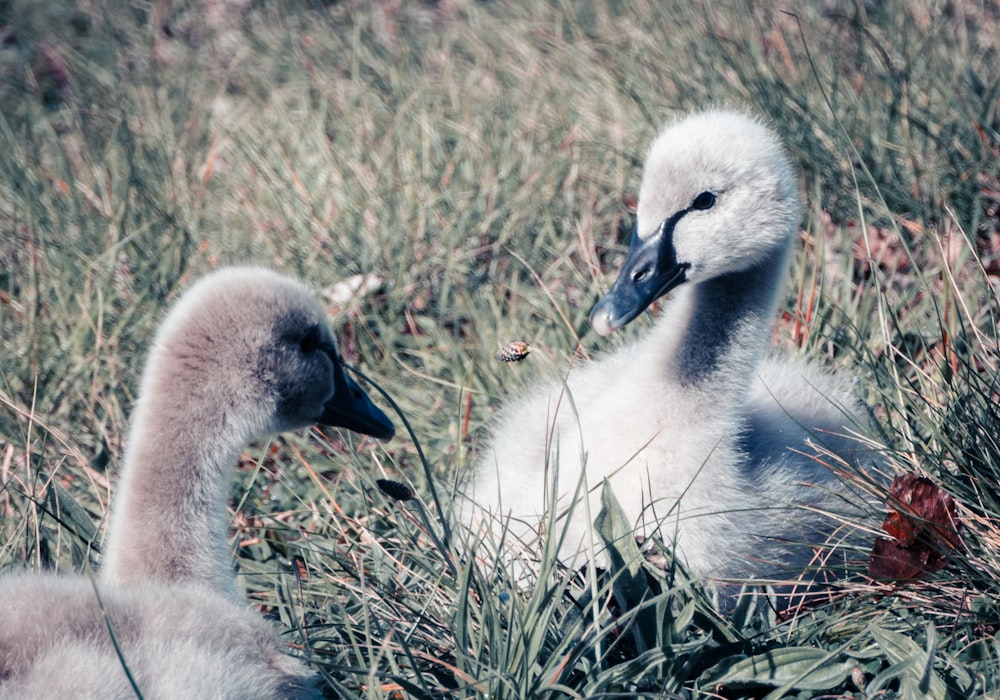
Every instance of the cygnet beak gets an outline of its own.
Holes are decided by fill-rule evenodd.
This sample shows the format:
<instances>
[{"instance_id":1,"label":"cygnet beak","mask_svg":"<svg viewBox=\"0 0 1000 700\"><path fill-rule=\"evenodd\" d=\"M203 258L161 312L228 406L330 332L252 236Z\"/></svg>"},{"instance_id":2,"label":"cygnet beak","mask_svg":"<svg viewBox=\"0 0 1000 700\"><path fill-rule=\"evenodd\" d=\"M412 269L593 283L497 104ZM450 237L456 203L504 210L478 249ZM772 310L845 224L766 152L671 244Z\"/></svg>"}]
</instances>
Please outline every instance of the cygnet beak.
<instances>
[{"instance_id":1,"label":"cygnet beak","mask_svg":"<svg viewBox=\"0 0 1000 700\"><path fill-rule=\"evenodd\" d=\"M649 238L643 240L634 232L628 253L620 274L607 295L596 304L590 315L591 324L600 335L607 335L629 323L654 301L685 281L689 263L679 263L673 241L673 226L680 217L676 215L665 220Z\"/></svg>"},{"instance_id":2,"label":"cygnet beak","mask_svg":"<svg viewBox=\"0 0 1000 700\"><path fill-rule=\"evenodd\" d=\"M323 425L340 427L371 436L383 441L392 438L395 432L394 426L385 413L375 406L367 395L355 381L346 375L339 361L335 360L333 364L335 392L331 399L325 404L323 413L317 422Z\"/></svg>"}]
</instances>

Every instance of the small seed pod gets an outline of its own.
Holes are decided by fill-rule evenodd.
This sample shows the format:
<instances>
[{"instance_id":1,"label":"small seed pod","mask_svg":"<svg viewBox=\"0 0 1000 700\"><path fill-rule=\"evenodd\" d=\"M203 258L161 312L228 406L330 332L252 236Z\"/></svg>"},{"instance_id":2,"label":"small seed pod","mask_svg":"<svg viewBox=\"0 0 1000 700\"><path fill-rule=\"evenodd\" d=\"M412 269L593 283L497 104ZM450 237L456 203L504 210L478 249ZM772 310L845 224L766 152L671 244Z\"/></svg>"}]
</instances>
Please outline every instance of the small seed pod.
<instances>
[{"instance_id":1,"label":"small seed pod","mask_svg":"<svg viewBox=\"0 0 1000 700\"><path fill-rule=\"evenodd\" d=\"M411 499L414 495L413 490L405 484L396 481L385 479L378 479L376 483L382 493L398 501L406 501Z\"/></svg>"},{"instance_id":2,"label":"small seed pod","mask_svg":"<svg viewBox=\"0 0 1000 700\"><path fill-rule=\"evenodd\" d=\"M496 359L505 362L517 362L523 360L530 352L528 343L524 341L514 341L507 344L495 353Z\"/></svg>"}]
</instances>

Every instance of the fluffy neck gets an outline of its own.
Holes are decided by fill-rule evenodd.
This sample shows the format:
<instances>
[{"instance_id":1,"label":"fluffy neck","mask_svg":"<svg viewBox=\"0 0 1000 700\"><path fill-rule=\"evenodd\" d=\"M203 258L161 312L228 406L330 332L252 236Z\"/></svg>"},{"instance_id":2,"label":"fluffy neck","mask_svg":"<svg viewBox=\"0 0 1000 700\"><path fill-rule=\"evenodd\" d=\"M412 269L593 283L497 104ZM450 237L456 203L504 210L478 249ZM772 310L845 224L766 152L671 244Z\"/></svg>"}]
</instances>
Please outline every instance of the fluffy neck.
<instances>
[{"instance_id":1,"label":"fluffy neck","mask_svg":"<svg viewBox=\"0 0 1000 700\"><path fill-rule=\"evenodd\" d=\"M112 583L133 583L146 580L202 583L226 595L234 595L232 565L227 539L228 523L226 509L229 476L245 443L244 436L228 420L224 409L215 408L216 401L197 401L198 387L180 385L170 371L160 371L144 380L142 396L135 409L121 477L113 505L107 537L103 549L101 579ZM170 400L178 396L189 397L187 401Z\"/></svg>"},{"instance_id":2,"label":"fluffy neck","mask_svg":"<svg viewBox=\"0 0 1000 700\"><path fill-rule=\"evenodd\" d=\"M666 370L671 384L695 395L701 394L713 397L716 403L721 396L734 410L741 408L757 367L767 346L771 325L777 306L780 284L787 267L787 251L781 250L749 269L719 276L701 283L690 289L673 304L657 326L671 338L665 345ZM685 328L683 334L677 334L677 328ZM717 411L722 406L714 405L710 409Z\"/></svg>"}]
</instances>

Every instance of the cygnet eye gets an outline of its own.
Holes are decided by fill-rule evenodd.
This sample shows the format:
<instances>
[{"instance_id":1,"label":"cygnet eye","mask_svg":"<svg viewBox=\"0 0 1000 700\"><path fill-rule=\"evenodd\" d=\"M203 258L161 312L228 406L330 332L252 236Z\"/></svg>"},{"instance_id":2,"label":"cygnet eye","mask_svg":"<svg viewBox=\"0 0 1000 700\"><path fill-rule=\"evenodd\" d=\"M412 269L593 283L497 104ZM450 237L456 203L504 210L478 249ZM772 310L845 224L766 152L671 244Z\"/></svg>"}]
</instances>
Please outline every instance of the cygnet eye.
<instances>
[{"instance_id":1,"label":"cygnet eye","mask_svg":"<svg viewBox=\"0 0 1000 700\"><path fill-rule=\"evenodd\" d=\"M698 210L706 210L713 207L716 201L716 195L709 191L705 191L695 197L691 204L691 209Z\"/></svg>"},{"instance_id":2,"label":"cygnet eye","mask_svg":"<svg viewBox=\"0 0 1000 700\"><path fill-rule=\"evenodd\" d=\"M318 327L314 326L308 329L300 340L300 348L303 353L309 354L319 350L322 344L322 336Z\"/></svg>"}]
</instances>

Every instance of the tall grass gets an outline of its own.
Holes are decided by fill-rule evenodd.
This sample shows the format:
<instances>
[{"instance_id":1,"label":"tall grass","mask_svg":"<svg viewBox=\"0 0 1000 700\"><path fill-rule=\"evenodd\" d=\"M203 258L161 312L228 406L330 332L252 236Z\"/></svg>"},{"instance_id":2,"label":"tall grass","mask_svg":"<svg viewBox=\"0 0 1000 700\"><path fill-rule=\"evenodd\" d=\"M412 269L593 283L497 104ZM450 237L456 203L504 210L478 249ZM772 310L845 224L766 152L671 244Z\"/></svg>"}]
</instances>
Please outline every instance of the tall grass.
<instances>
[{"instance_id":1,"label":"tall grass","mask_svg":"<svg viewBox=\"0 0 1000 700\"><path fill-rule=\"evenodd\" d=\"M244 593L281 622L293 644L330 678L332 693L361 697L816 697L997 697L1000 653L996 635L1000 581L997 278L1000 267L997 8L987 3L815 3L789 12L751 3L378 3L80 3L0 4L0 562L70 570L94 563L144 351L164 307L187 282L221 263L251 261L293 272L321 290L353 274L376 273L382 290L331 310L346 359L385 388L415 430L425 461L404 434L382 447L345 435L292 435L248 451L233 489L233 543ZM957 499L967 549L930 580L891 586L858 580L838 588L831 601L780 619L761 592L749 591L732 618L719 619L703 591L681 569L640 567L628 551L610 572L569 572L546 556L531 595L486 553L500 543L472 541L459 526L446 542L441 518L451 517L427 488L433 477L443 498L467 468L499 402L545 373L561 371L573 355L596 355L641 333L645 318L609 340L591 334L585 316L622 262L631 221L628 208L648 142L668 117L713 103L752 107L774 121L802 169L808 209L775 343L854 373L876 423L875 439L892 469L929 475ZM511 367L491 359L498 346L517 338L532 343L529 359ZM395 503L374 485L381 476L414 484L417 499ZM862 571L865 551L847 552Z\"/></svg>"}]
</instances>

